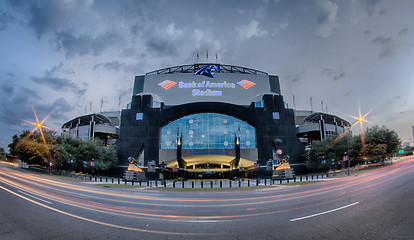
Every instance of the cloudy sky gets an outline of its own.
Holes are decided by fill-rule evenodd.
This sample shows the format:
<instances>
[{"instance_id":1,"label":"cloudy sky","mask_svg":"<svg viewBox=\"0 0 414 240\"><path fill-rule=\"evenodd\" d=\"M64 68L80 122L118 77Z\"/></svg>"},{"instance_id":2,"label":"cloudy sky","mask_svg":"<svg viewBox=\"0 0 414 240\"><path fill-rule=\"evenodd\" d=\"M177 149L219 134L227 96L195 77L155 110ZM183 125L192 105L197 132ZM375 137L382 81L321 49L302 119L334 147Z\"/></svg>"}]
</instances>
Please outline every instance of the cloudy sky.
<instances>
[{"instance_id":1,"label":"cloudy sky","mask_svg":"<svg viewBox=\"0 0 414 240\"><path fill-rule=\"evenodd\" d=\"M84 113L115 110L125 108L131 98L134 76L165 67L195 63L197 51L202 62L206 61L206 50L210 56L208 60L214 62L217 53L219 63L253 68L279 76L284 99L291 109L311 110L310 97L314 111L327 111L353 122L352 116L357 116L359 105L363 114L372 111L366 118L374 124L383 125L397 131L404 142L412 139L411 127L414 123L414 13L414 1L410 0L285 0L251 1L229 0L205 1L153 0L149 1L103 0L50 0L46 1L0 0L0 147L7 147L12 135L33 127L21 120L35 121L32 105L41 119L51 114L44 124L59 131L61 124Z\"/></svg>"}]
</instances>

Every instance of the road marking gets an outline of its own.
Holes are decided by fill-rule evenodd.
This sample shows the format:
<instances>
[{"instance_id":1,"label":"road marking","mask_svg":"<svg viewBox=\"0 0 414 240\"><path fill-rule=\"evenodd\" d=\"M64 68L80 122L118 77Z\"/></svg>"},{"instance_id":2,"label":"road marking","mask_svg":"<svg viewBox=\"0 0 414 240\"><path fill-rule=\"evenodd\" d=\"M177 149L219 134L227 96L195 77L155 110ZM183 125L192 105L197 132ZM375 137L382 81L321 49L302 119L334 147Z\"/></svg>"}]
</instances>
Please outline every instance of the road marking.
<instances>
[{"instance_id":1,"label":"road marking","mask_svg":"<svg viewBox=\"0 0 414 240\"><path fill-rule=\"evenodd\" d=\"M22 193L28 196L44 202L50 204L52 204L52 202L47 201L34 196L30 194L24 192L20 190L17 191L21 193Z\"/></svg>"},{"instance_id":2,"label":"road marking","mask_svg":"<svg viewBox=\"0 0 414 240\"><path fill-rule=\"evenodd\" d=\"M357 202L344 206L338 208L323 212L311 215L298 218L291 219L290 221L292 222L305 219L321 215L329 213L340 210L346 208L353 206L357 204L359 204L359 202Z\"/></svg>"}]
</instances>

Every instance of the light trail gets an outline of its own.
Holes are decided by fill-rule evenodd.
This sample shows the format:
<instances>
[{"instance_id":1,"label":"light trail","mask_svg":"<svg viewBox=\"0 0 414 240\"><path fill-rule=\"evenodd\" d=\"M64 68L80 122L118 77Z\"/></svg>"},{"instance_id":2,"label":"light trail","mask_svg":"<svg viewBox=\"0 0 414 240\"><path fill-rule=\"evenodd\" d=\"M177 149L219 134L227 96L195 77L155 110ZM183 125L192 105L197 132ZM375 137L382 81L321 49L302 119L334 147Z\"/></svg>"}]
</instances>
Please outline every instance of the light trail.
<instances>
[{"instance_id":1,"label":"light trail","mask_svg":"<svg viewBox=\"0 0 414 240\"><path fill-rule=\"evenodd\" d=\"M189 204L182 205L162 203L163 204L146 203L134 202L128 201L116 200L117 202L121 201L125 203L135 204L150 205L162 206L181 207L219 207L240 206L258 204L264 204L277 202L281 201L292 200L316 195L340 190L351 187L377 179L393 173L399 170L397 169L372 178L368 178L363 181L355 180L354 183L344 183L344 184L315 190L311 190L298 193L285 194L281 195L274 195L258 197L254 197L239 199L221 199L220 202L225 201L248 201L264 199L271 199L271 200L256 202L245 203L247 202L240 203L236 203L215 205L187 205ZM171 201L172 199L158 198L145 198L145 200ZM105 194L100 191L94 191L88 188L84 191L90 192L94 192L100 194ZM128 195L120 195L126 198L130 197L134 199L141 199L141 198ZM90 195L76 194L85 197L90 197ZM93 197L97 199L109 200L105 198ZM107 194L113 196L121 196L118 194ZM56 191L63 191L60 189L51 188ZM183 202L188 202L190 199L184 199ZM301 194L301 196L294 197L294 195L299 195L297 194ZM173 199L175 201L179 201L182 199ZM204 201L215 201L210 199ZM74 194L73 192L69 192L70 194ZM44 185L38 184L42 186Z\"/></svg>"},{"instance_id":2,"label":"light trail","mask_svg":"<svg viewBox=\"0 0 414 240\"><path fill-rule=\"evenodd\" d=\"M3 182L19 189L33 193L61 203L87 210L124 216L125 214L159 220L165 219L165 220L198 222L209 221L220 221L224 219L256 216L258 215L273 214L281 211L276 211L264 213L245 214L226 216L221 215L219 216L185 216L177 214L156 214L156 212L165 213L165 210L151 211L147 208L132 208L120 207L116 205L111 205L89 201L62 195L53 194L38 190L21 183L13 183L3 178L2 177ZM292 194L287 194L275 196L266 196L266 198L274 198L271 200L246 203L225 204L219 205L209 205L209 207L240 206L254 205L296 200L341 190L363 184L394 173L398 171L400 175L402 170L412 170L413 166L407 166L403 167L403 163L411 162L413 160L411 159L395 166L400 166L388 172L367 178L363 181L357 179L352 183L345 183L341 185L334 186L334 190L330 187L296 193L301 195L296 197ZM348 193L371 187L383 183L381 182L377 182L373 184L349 191ZM176 205L162 204L157 204L159 205L177 207ZM150 203L137 203L144 205L154 205ZM398 175L387 181L400 177ZM372 171L374 172L379 171L382 169L380 169ZM127 202L131 204L136 202ZM117 199L113 201L119 202ZM197 208L201 206L193 206ZM280 198L281 196L286 198ZM235 199L229 199L230 201ZM181 205L187 207L187 205Z\"/></svg>"},{"instance_id":3,"label":"light trail","mask_svg":"<svg viewBox=\"0 0 414 240\"><path fill-rule=\"evenodd\" d=\"M28 201L37 205L62 214L68 216L81 220L97 224L115 228L140 232L152 233L159 234L174 235L178 235L183 236L181 235L190 236L217 236L222 234L212 233L198 233L178 232L174 232L162 231L152 230L137 228L128 227L120 225L112 224L83 217L63 211L44 204L40 203L16 193L2 186L0 186L0 188L16 196Z\"/></svg>"},{"instance_id":4,"label":"light trail","mask_svg":"<svg viewBox=\"0 0 414 240\"><path fill-rule=\"evenodd\" d=\"M19 191L25 191L52 201L83 210L126 218L133 218L169 222L213 223L243 221L248 218L269 215L277 215L283 213L302 210L310 207L321 206L346 198L346 194L353 192L362 193L363 189L371 188L414 172L413 157L401 162L365 173L363 178L355 178L349 177L337 179L338 185L293 193L256 197L245 197L243 201L230 204L188 205L189 201L182 201L187 203L178 205L165 203L157 203L156 206L172 207L173 211L166 209L157 209L130 207L121 206L120 203L137 204L147 206L154 206L153 203L127 201L115 199L109 199L83 194L81 195L88 200L78 198L80 194L69 191L74 190L82 192L96 192L101 196L113 196L125 198L132 197L138 201L152 199L160 201L166 197L151 197L143 199L136 195L130 196L126 193L110 193L97 190L93 187L87 187L46 179L29 174L25 176L17 171L10 172L0 168L0 182L15 188ZM193 207L198 208L207 206L211 208L216 208L240 206L252 206L256 206L242 209L235 214L228 214L221 210L218 215L202 215L214 211L198 211L193 215L188 216L180 213L186 209L176 209L180 207ZM106 226L136 231L147 231L147 229L133 228L95 220L54 208L57 212L83 220ZM284 209L273 209L277 206L268 203L285 202L296 202L303 199L307 201L297 207L280 207ZM308 201L310 197L323 195L330 194L331 199L315 202L317 200ZM94 198L111 202L109 203L93 202ZM239 201L240 198L227 198L226 201ZM169 234L163 231L148 231L152 233ZM29 199L17 193L13 193L18 196L29 201ZM31 200L42 207L47 205ZM173 202L179 202L182 198L175 198ZM57 188L61 183L62 189ZM257 206L262 204L263 208ZM250 202L245 202L247 198ZM0 185L2 189L6 188ZM389 178L384 179L387 175Z\"/></svg>"}]
</instances>

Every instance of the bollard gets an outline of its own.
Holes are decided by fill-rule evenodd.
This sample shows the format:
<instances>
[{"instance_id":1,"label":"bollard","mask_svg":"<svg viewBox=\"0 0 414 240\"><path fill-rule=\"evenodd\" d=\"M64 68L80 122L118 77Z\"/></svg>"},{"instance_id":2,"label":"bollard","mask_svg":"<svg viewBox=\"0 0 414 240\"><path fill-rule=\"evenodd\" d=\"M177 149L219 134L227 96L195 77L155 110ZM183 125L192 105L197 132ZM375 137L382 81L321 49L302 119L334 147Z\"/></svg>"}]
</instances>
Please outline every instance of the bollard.
<instances>
[{"instance_id":1,"label":"bollard","mask_svg":"<svg viewBox=\"0 0 414 240\"><path fill-rule=\"evenodd\" d=\"M182 181L182 188L184 188L184 181Z\"/></svg>"},{"instance_id":2,"label":"bollard","mask_svg":"<svg viewBox=\"0 0 414 240\"><path fill-rule=\"evenodd\" d=\"M241 181L239 179L239 187L241 187Z\"/></svg>"},{"instance_id":3,"label":"bollard","mask_svg":"<svg viewBox=\"0 0 414 240\"><path fill-rule=\"evenodd\" d=\"M120 179L118 177L118 184L120 184Z\"/></svg>"},{"instance_id":4,"label":"bollard","mask_svg":"<svg viewBox=\"0 0 414 240\"><path fill-rule=\"evenodd\" d=\"M318 175L316 175L316 179L318 179Z\"/></svg>"},{"instance_id":5,"label":"bollard","mask_svg":"<svg viewBox=\"0 0 414 240\"><path fill-rule=\"evenodd\" d=\"M248 180L248 187L250 187L250 180Z\"/></svg>"},{"instance_id":6,"label":"bollard","mask_svg":"<svg viewBox=\"0 0 414 240\"><path fill-rule=\"evenodd\" d=\"M289 183L289 178L287 178L287 183Z\"/></svg>"},{"instance_id":7,"label":"bollard","mask_svg":"<svg viewBox=\"0 0 414 240\"><path fill-rule=\"evenodd\" d=\"M260 185L259 184L259 179L257 179L256 182L256 186Z\"/></svg>"},{"instance_id":8,"label":"bollard","mask_svg":"<svg viewBox=\"0 0 414 240\"><path fill-rule=\"evenodd\" d=\"M106 178L106 182L108 182L107 176Z\"/></svg>"},{"instance_id":9,"label":"bollard","mask_svg":"<svg viewBox=\"0 0 414 240\"><path fill-rule=\"evenodd\" d=\"M201 181L201 188L203 188L203 181Z\"/></svg>"},{"instance_id":10,"label":"bollard","mask_svg":"<svg viewBox=\"0 0 414 240\"><path fill-rule=\"evenodd\" d=\"M97 181L97 177L95 175L95 183Z\"/></svg>"},{"instance_id":11,"label":"bollard","mask_svg":"<svg viewBox=\"0 0 414 240\"><path fill-rule=\"evenodd\" d=\"M113 176L111 180L112 180L112 183L114 183Z\"/></svg>"},{"instance_id":12,"label":"bollard","mask_svg":"<svg viewBox=\"0 0 414 240\"><path fill-rule=\"evenodd\" d=\"M302 176L300 176L300 182L302 182Z\"/></svg>"},{"instance_id":13,"label":"bollard","mask_svg":"<svg viewBox=\"0 0 414 240\"><path fill-rule=\"evenodd\" d=\"M220 188L222 188L222 181L220 181Z\"/></svg>"},{"instance_id":14,"label":"bollard","mask_svg":"<svg viewBox=\"0 0 414 240\"><path fill-rule=\"evenodd\" d=\"M132 178L132 185L134 185L134 180Z\"/></svg>"},{"instance_id":15,"label":"bollard","mask_svg":"<svg viewBox=\"0 0 414 240\"><path fill-rule=\"evenodd\" d=\"M92 176L90 176L90 181L92 181Z\"/></svg>"},{"instance_id":16,"label":"bollard","mask_svg":"<svg viewBox=\"0 0 414 240\"><path fill-rule=\"evenodd\" d=\"M124 180L125 186L127 183L126 179L125 178Z\"/></svg>"},{"instance_id":17,"label":"bollard","mask_svg":"<svg viewBox=\"0 0 414 240\"><path fill-rule=\"evenodd\" d=\"M142 180L139 180L139 186L142 186Z\"/></svg>"},{"instance_id":18,"label":"bollard","mask_svg":"<svg viewBox=\"0 0 414 240\"><path fill-rule=\"evenodd\" d=\"M306 181L308 181L308 175L306 175Z\"/></svg>"},{"instance_id":19,"label":"bollard","mask_svg":"<svg viewBox=\"0 0 414 240\"><path fill-rule=\"evenodd\" d=\"M279 178L279 181L281 185L282 183L282 178Z\"/></svg>"},{"instance_id":20,"label":"bollard","mask_svg":"<svg viewBox=\"0 0 414 240\"><path fill-rule=\"evenodd\" d=\"M192 181L192 188L194 188L194 181Z\"/></svg>"},{"instance_id":21,"label":"bollard","mask_svg":"<svg viewBox=\"0 0 414 240\"><path fill-rule=\"evenodd\" d=\"M232 184L231 183L231 179L229 182L229 185L230 189Z\"/></svg>"},{"instance_id":22,"label":"bollard","mask_svg":"<svg viewBox=\"0 0 414 240\"><path fill-rule=\"evenodd\" d=\"M102 182L102 177L100 177L100 182Z\"/></svg>"},{"instance_id":23,"label":"bollard","mask_svg":"<svg viewBox=\"0 0 414 240\"><path fill-rule=\"evenodd\" d=\"M149 180L147 180L147 186L149 186Z\"/></svg>"},{"instance_id":24,"label":"bollard","mask_svg":"<svg viewBox=\"0 0 414 240\"><path fill-rule=\"evenodd\" d=\"M166 187L166 181L164 179L164 183L163 181L164 184L164 187Z\"/></svg>"},{"instance_id":25,"label":"bollard","mask_svg":"<svg viewBox=\"0 0 414 240\"><path fill-rule=\"evenodd\" d=\"M175 181L173 181L173 188L175 188Z\"/></svg>"},{"instance_id":26,"label":"bollard","mask_svg":"<svg viewBox=\"0 0 414 240\"><path fill-rule=\"evenodd\" d=\"M296 182L296 177L292 178L294 179L294 182Z\"/></svg>"},{"instance_id":27,"label":"bollard","mask_svg":"<svg viewBox=\"0 0 414 240\"><path fill-rule=\"evenodd\" d=\"M210 181L210 187L213 188L213 183L214 182Z\"/></svg>"},{"instance_id":28,"label":"bollard","mask_svg":"<svg viewBox=\"0 0 414 240\"><path fill-rule=\"evenodd\" d=\"M155 187L158 187L158 181L156 179L155 183Z\"/></svg>"}]
</instances>

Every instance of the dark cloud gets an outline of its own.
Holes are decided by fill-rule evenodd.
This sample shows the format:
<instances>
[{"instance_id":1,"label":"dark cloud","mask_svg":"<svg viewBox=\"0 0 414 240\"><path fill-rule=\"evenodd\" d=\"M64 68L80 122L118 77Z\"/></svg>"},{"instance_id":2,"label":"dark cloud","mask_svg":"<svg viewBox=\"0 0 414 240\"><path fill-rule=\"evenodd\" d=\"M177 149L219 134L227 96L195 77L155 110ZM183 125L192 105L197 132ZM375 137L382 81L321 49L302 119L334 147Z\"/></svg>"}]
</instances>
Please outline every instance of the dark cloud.
<instances>
[{"instance_id":1,"label":"dark cloud","mask_svg":"<svg viewBox=\"0 0 414 240\"><path fill-rule=\"evenodd\" d=\"M402 29L397 33L401 36L406 35L410 33L411 33L411 29L407 27Z\"/></svg>"},{"instance_id":2,"label":"dark cloud","mask_svg":"<svg viewBox=\"0 0 414 240\"><path fill-rule=\"evenodd\" d=\"M8 24L14 20L13 16L11 15L0 5L0 31L1 31L7 28Z\"/></svg>"},{"instance_id":3,"label":"dark cloud","mask_svg":"<svg viewBox=\"0 0 414 240\"><path fill-rule=\"evenodd\" d=\"M171 23L166 26L154 26L153 30L149 32L149 34L146 39L145 44L150 51L162 56L163 55L167 55L178 56L179 48L182 42L183 30L177 28L174 23Z\"/></svg>"},{"instance_id":4,"label":"dark cloud","mask_svg":"<svg viewBox=\"0 0 414 240\"><path fill-rule=\"evenodd\" d=\"M52 77L44 77L40 78L36 77L32 77L32 80L37 83L43 84L47 86L56 91L63 92L72 92L76 94L81 95L85 94L86 90L87 89L80 89L78 86L68 79L64 78Z\"/></svg>"},{"instance_id":5,"label":"dark cloud","mask_svg":"<svg viewBox=\"0 0 414 240\"><path fill-rule=\"evenodd\" d=\"M10 0L8 2L10 6L24 18L23 22L35 32L36 36L40 39L44 35L48 33L54 33L61 29L64 29L68 27L69 22L76 20L80 13L84 9L87 4L86 1L32 1Z\"/></svg>"},{"instance_id":6,"label":"dark cloud","mask_svg":"<svg viewBox=\"0 0 414 240\"><path fill-rule=\"evenodd\" d=\"M337 81L345 77L346 75L346 73L341 69L344 67L340 66L338 70L330 69L326 69L322 71L322 74L327 75L327 76L332 78L335 81Z\"/></svg>"},{"instance_id":7,"label":"dark cloud","mask_svg":"<svg viewBox=\"0 0 414 240\"><path fill-rule=\"evenodd\" d=\"M12 72L8 72L5 78L1 81L2 83L0 87L0 89L4 92L2 93L8 96L12 95L14 91L15 83L14 75Z\"/></svg>"},{"instance_id":8,"label":"dark cloud","mask_svg":"<svg viewBox=\"0 0 414 240\"><path fill-rule=\"evenodd\" d=\"M116 61L111 61L113 62L101 63L94 65L93 69L96 70L102 68L106 69L110 71L115 71L117 72L123 68L125 68L127 64Z\"/></svg>"},{"instance_id":9,"label":"dark cloud","mask_svg":"<svg viewBox=\"0 0 414 240\"><path fill-rule=\"evenodd\" d=\"M384 45L385 44L390 44L392 42L392 38L390 37L379 36L375 38L371 41L371 43L376 44Z\"/></svg>"},{"instance_id":10,"label":"dark cloud","mask_svg":"<svg viewBox=\"0 0 414 240\"><path fill-rule=\"evenodd\" d=\"M45 72L45 76L43 77L32 77L32 81L36 82L37 83L45 85L56 91L63 92L71 92L76 94L81 95L85 94L86 90L86 88L82 88L77 85L70 80L66 78L58 77L55 75L66 74L72 74L75 72L70 68L65 68L61 62L59 65L53 67L49 70Z\"/></svg>"},{"instance_id":11,"label":"dark cloud","mask_svg":"<svg viewBox=\"0 0 414 240\"><path fill-rule=\"evenodd\" d=\"M47 75L50 75L48 76L55 74L73 74L76 72L71 68L65 68L63 64L64 63L60 63L59 65L52 67L52 69L48 71L47 70Z\"/></svg>"},{"instance_id":12,"label":"dark cloud","mask_svg":"<svg viewBox=\"0 0 414 240\"><path fill-rule=\"evenodd\" d=\"M385 15L387 12L387 10L381 7L380 4L383 1L381 0L362 0L361 3L362 3L364 7L363 7L366 12L371 16L377 13L380 15Z\"/></svg>"},{"instance_id":13,"label":"dark cloud","mask_svg":"<svg viewBox=\"0 0 414 240\"><path fill-rule=\"evenodd\" d=\"M64 7L61 1L49 1L47 2L33 2L30 7L31 18L30 19L28 25L33 28L38 38L39 38L48 31L57 29L66 19L68 13Z\"/></svg>"},{"instance_id":14,"label":"dark cloud","mask_svg":"<svg viewBox=\"0 0 414 240\"><path fill-rule=\"evenodd\" d=\"M4 94L9 95L13 94L14 89L14 85L13 85L9 83L4 83L0 88L4 93Z\"/></svg>"},{"instance_id":15,"label":"dark cloud","mask_svg":"<svg viewBox=\"0 0 414 240\"><path fill-rule=\"evenodd\" d=\"M379 59L391 58L395 56L397 52L397 46L393 43L393 39L390 37L378 36L371 41L372 44L380 46Z\"/></svg>"},{"instance_id":16,"label":"dark cloud","mask_svg":"<svg viewBox=\"0 0 414 240\"><path fill-rule=\"evenodd\" d=\"M63 98L59 98L52 103L36 103L36 100L32 98L27 96L23 90L18 97L17 95L15 98L9 99L4 104L0 106L1 111L0 114L0 122L10 126L25 126L25 128L31 128L23 120L35 122L35 117L33 111L33 107L40 121L44 118L49 115L50 116L46 122L47 126L47 122L53 121L62 122L68 119L67 113L73 110L69 103Z\"/></svg>"},{"instance_id":17,"label":"dark cloud","mask_svg":"<svg viewBox=\"0 0 414 240\"><path fill-rule=\"evenodd\" d=\"M301 71L301 72L296 74L287 76L286 78L287 80L292 82L295 83L301 81L306 73L306 71Z\"/></svg>"},{"instance_id":18,"label":"dark cloud","mask_svg":"<svg viewBox=\"0 0 414 240\"><path fill-rule=\"evenodd\" d=\"M20 88L15 87L13 96L7 96L4 94L0 94L0 100L2 103L0 106L0 123L8 126L8 130L16 127L20 129L19 131L23 129L28 129L32 127L27 124L23 120L35 122L35 117L33 111L34 108L40 121L41 120L50 114L50 116L47 122L54 121L65 121L69 118L65 114L72 111L74 109L62 96L51 103L44 102L36 91L24 87Z\"/></svg>"},{"instance_id":19,"label":"dark cloud","mask_svg":"<svg viewBox=\"0 0 414 240\"><path fill-rule=\"evenodd\" d=\"M22 119L28 119L28 116L34 116L31 106L34 101L39 98L38 94L32 90L26 88L22 88L12 97L8 97L4 95L0 95L0 99L2 103L0 106L0 122L4 123L8 125L23 125Z\"/></svg>"},{"instance_id":20,"label":"dark cloud","mask_svg":"<svg viewBox=\"0 0 414 240\"><path fill-rule=\"evenodd\" d=\"M362 33L366 36L368 36L373 32L371 30L367 30Z\"/></svg>"},{"instance_id":21,"label":"dark cloud","mask_svg":"<svg viewBox=\"0 0 414 240\"><path fill-rule=\"evenodd\" d=\"M331 1L327 0L318 0L316 5L317 9L316 16L316 23L318 27L317 31L317 35L321 36L322 37L327 37L331 35L333 31L337 24L337 15L338 9L339 9L337 4Z\"/></svg>"},{"instance_id":22,"label":"dark cloud","mask_svg":"<svg viewBox=\"0 0 414 240\"><path fill-rule=\"evenodd\" d=\"M70 31L61 31L56 34L56 39L55 43L57 49L63 49L66 57L81 56L89 54L92 54L96 56L101 54L105 49L111 46L117 45L120 41L120 40L115 32L109 31L104 34L94 37L86 35L82 35L76 36Z\"/></svg>"}]
</instances>

